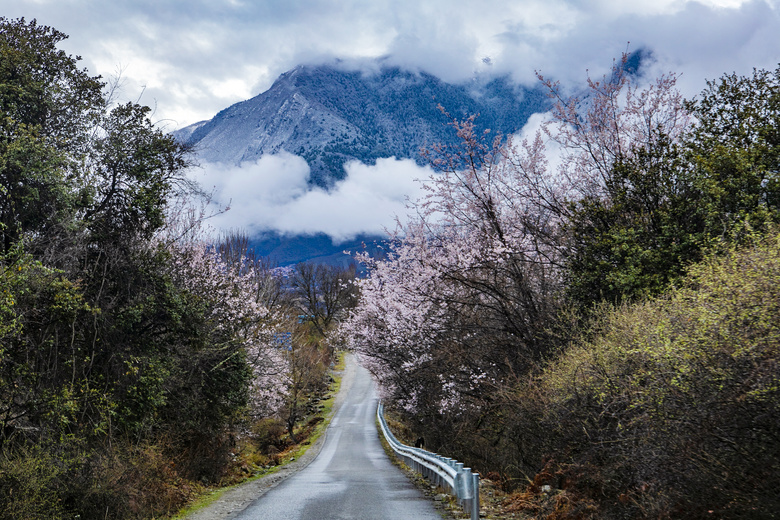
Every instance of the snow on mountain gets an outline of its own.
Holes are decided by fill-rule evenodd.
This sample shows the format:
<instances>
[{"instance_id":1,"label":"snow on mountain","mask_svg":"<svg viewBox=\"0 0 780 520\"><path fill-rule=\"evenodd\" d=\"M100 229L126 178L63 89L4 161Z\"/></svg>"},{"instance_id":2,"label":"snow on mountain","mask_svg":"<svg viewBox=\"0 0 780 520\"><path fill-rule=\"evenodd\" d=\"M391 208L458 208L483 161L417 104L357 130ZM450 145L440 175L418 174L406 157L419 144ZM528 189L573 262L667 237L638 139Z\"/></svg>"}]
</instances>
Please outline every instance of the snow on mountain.
<instances>
[{"instance_id":1,"label":"snow on mountain","mask_svg":"<svg viewBox=\"0 0 780 520\"><path fill-rule=\"evenodd\" d=\"M194 145L201 161L239 164L284 150L303 157L311 167L311 183L325 187L344 177L344 163L354 159L371 164L378 158L391 156L419 160L420 147L440 142L451 143L456 139L447 118L438 108L439 103L455 118L464 118L478 113L477 125L506 134L519 130L531 114L542 110L548 101L542 91L516 88L506 78L460 85L448 84L429 74L408 72L395 68L385 68L373 73L345 70L336 66L299 66L281 76L268 91L221 111L210 121L197 123L174 133L178 138Z\"/></svg>"},{"instance_id":2,"label":"snow on mountain","mask_svg":"<svg viewBox=\"0 0 780 520\"><path fill-rule=\"evenodd\" d=\"M305 160L309 168L308 185L310 190L325 189L318 197L340 193L339 184L354 167L345 169L346 163L356 160L379 170L378 159L392 157L422 162L420 148L438 143L458 144L448 117L437 107L442 106L453 118L462 119L476 113L478 127L505 134L518 132L533 113L546 110L549 102L542 89L531 90L514 86L508 79L474 80L467 84L449 84L429 74L404 71L397 68L376 68L371 72L348 70L336 64L328 66L300 66L282 75L268 91L222 110L211 120L197 123L173 133L177 138L194 146L200 162L207 165L217 163L219 175L240 175L244 180L240 189L234 187L239 178L217 180L217 184L234 186L222 204L230 204L245 230L249 230L257 253L269 256L281 266L308 259L343 264L346 258L339 251L358 248L360 241L370 242L376 239L376 227L354 231L355 239L327 235L328 226L312 232L311 225L339 218L335 211L319 215L314 211L302 214L310 228L297 233L281 228L264 229L258 222L244 222L244 218L268 219L268 214L281 215L291 207L277 198L288 190L279 189L280 178L265 182L246 175L260 175L260 158L274 156L284 159L292 154ZM274 191L266 199L253 192L263 186ZM279 175L299 174L298 167L279 168ZM353 211L352 217L356 224L372 220ZM399 177L387 180L400 184L400 172L382 173ZM345 209L351 202L339 200L337 208ZM395 201L403 210L403 199Z\"/></svg>"}]
</instances>

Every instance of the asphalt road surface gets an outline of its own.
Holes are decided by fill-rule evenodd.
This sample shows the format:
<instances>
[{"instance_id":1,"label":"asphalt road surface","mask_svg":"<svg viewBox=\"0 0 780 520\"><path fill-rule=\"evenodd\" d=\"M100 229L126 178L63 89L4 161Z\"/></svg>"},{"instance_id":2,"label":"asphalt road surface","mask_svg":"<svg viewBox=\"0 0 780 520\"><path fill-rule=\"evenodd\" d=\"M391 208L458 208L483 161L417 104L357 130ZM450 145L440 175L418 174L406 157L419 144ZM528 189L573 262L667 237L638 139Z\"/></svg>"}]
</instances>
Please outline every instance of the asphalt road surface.
<instances>
[{"instance_id":1,"label":"asphalt road surface","mask_svg":"<svg viewBox=\"0 0 780 520\"><path fill-rule=\"evenodd\" d=\"M377 400L374 384L367 370L358 366L351 386L342 405L333 418L324 443L318 457L306 467L270 490L233 518L243 520L344 520L349 519L372 520L441 520L431 501L420 492L397 467L392 465L380 444L375 423Z\"/></svg>"}]
</instances>

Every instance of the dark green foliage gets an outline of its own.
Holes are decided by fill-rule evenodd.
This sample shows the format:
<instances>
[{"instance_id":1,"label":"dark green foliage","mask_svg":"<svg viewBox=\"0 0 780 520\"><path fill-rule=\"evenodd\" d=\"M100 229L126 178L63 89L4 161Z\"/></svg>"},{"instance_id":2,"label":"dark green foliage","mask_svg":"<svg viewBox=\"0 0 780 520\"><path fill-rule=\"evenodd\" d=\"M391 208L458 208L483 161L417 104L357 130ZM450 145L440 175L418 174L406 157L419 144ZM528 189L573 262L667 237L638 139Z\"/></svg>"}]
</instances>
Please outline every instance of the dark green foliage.
<instances>
[{"instance_id":1,"label":"dark green foliage","mask_svg":"<svg viewBox=\"0 0 780 520\"><path fill-rule=\"evenodd\" d=\"M149 108L130 103L108 110L101 81L78 69L76 59L55 48L66 36L30 21L0 19L0 230L3 240L0 250L0 518L148 518L178 507L187 496L171 492L169 483L181 478L218 479L231 448L227 430L245 412L250 375L242 342L210 318L213 295L196 294L170 274L171 251L153 237L165 226L166 205L171 195L185 186L182 171L187 165L187 149L149 122ZM180 463L174 472L171 461Z\"/></svg>"},{"instance_id":2,"label":"dark green foliage","mask_svg":"<svg viewBox=\"0 0 780 520\"><path fill-rule=\"evenodd\" d=\"M148 119L149 108L132 104L127 104L114 108L101 124L101 136L94 143L94 153L89 165L96 179L92 186L92 203L86 212L85 218L99 240L107 240L110 236L119 241L139 234L144 238L148 238L163 225L165 204L177 181L183 182L179 173L186 165L186 149L154 127Z\"/></svg>"},{"instance_id":3,"label":"dark green foliage","mask_svg":"<svg viewBox=\"0 0 780 520\"><path fill-rule=\"evenodd\" d=\"M0 19L0 114L0 228L3 238L2 251L7 252L18 238L22 227L28 232L43 231L54 225L64 212L71 210L79 198L72 182L70 166L80 160L91 128L103 110L102 83L76 67L78 60L55 48L67 36L51 28L19 20Z\"/></svg>"},{"instance_id":4,"label":"dark green foliage","mask_svg":"<svg viewBox=\"0 0 780 520\"><path fill-rule=\"evenodd\" d=\"M775 72L755 71L752 77L725 76L718 82L712 81L698 99L685 103L697 122L679 143L671 144L668 137L659 133L652 147L633 150L633 155L618 157L604 181L606 196L586 197L571 203L567 225L571 240L567 247L568 292L583 308L601 299L611 302L634 301L645 296L660 294L685 272L686 266L701 259L705 251L764 228L780 218L780 74L779 67Z\"/></svg>"},{"instance_id":5,"label":"dark green foliage","mask_svg":"<svg viewBox=\"0 0 780 520\"><path fill-rule=\"evenodd\" d=\"M94 118L101 114L103 107L102 84L98 78L90 77L85 71L77 68L79 58L75 58L56 48L57 44L66 39L66 35L49 27L39 25L34 21L2 19L2 37L0 41L2 83L0 87L0 104L10 128L18 128L22 125L39 128L47 143L58 149L77 150L79 145L84 145L86 138L84 134L94 123Z\"/></svg>"},{"instance_id":6,"label":"dark green foliage","mask_svg":"<svg viewBox=\"0 0 780 520\"><path fill-rule=\"evenodd\" d=\"M706 243L699 200L700 195L677 148L661 135L654 149L644 149L614 165L606 182L607 197L586 197L573 203L567 228L572 237L568 247L568 292L575 300L585 305L599 299L615 302L659 294L684 272L686 266L701 258L702 248Z\"/></svg>"},{"instance_id":7,"label":"dark green foliage","mask_svg":"<svg viewBox=\"0 0 780 520\"><path fill-rule=\"evenodd\" d=\"M775 71L757 70L749 77L741 77L734 74L724 76L718 81L710 81L699 98L689 103L689 108L699 121L689 141L691 160L696 169L702 197L699 203L705 211L708 233L715 235L727 235L749 228L760 229L768 222L777 221L780 210L780 66Z\"/></svg>"}]
</instances>

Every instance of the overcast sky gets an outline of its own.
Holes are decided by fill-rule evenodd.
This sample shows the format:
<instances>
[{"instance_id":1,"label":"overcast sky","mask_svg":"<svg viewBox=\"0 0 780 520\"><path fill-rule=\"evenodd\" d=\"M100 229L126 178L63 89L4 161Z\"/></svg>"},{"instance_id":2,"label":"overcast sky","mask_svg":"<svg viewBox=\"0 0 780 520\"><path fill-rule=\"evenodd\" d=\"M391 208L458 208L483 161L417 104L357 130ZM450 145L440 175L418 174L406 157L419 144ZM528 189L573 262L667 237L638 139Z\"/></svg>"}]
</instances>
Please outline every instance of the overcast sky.
<instances>
[{"instance_id":1,"label":"overcast sky","mask_svg":"<svg viewBox=\"0 0 780 520\"><path fill-rule=\"evenodd\" d=\"M588 70L592 76L603 74L624 49L651 49L657 70L682 73L681 89L689 97L701 91L706 79L716 79L726 72L749 74L753 68L775 69L780 61L780 0L410 0L0 0L0 15L11 18L24 17L57 28L71 37L60 46L70 54L81 55L86 68L107 78L122 72L124 100L134 100L155 107L154 119L170 130L212 117L218 110L267 90L281 73L303 63L315 63L339 58L357 63L377 56L412 70L425 70L451 82L464 81L476 73L511 74L518 83L534 84L534 70L569 83L582 82ZM300 178L309 174L294 157L281 157L291 182L286 209L292 211L303 197L316 197L316 193L301 191ZM354 190L389 189L369 181L372 172L354 164L347 181L362 180L340 186L342 197ZM238 198L233 198L234 216L241 212L251 218L251 208L270 203L267 196L244 208L240 189ZM398 160L376 166L383 171L394 166L402 168L402 185L408 185L412 167ZM264 221L246 223L248 227L297 228L292 217L286 225ZM384 220L389 205L376 204ZM254 171L260 171L270 163L248 165ZM343 229L332 236L349 235L353 230ZM404 197L394 197L397 208ZM228 189L215 181L217 189ZM214 168L204 175L213 177Z\"/></svg>"}]
</instances>

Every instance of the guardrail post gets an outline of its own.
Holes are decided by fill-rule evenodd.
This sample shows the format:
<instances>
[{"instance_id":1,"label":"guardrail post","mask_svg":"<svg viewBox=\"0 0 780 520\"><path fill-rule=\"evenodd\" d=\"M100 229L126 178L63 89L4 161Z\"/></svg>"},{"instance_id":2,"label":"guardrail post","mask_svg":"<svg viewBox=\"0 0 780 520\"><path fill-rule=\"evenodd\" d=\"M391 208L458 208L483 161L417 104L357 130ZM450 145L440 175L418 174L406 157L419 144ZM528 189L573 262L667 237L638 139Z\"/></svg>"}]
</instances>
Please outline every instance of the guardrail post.
<instances>
[{"instance_id":1,"label":"guardrail post","mask_svg":"<svg viewBox=\"0 0 780 520\"><path fill-rule=\"evenodd\" d=\"M464 468L464 481L466 488L464 498L466 501L469 507L474 496L474 492L472 474L471 468L466 467L468 468ZM468 511L468 509L465 510Z\"/></svg>"},{"instance_id":2,"label":"guardrail post","mask_svg":"<svg viewBox=\"0 0 780 520\"><path fill-rule=\"evenodd\" d=\"M479 520L480 508L479 483L479 473L471 473L472 481L472 486L473 494L471 506L471 520Z\"/></svg>"},{"instance_id":3,"label":"guardrail post","mask_svg":"<svg viewBox=\"0 0 780 520\"><path fill-rule=\"evenodd\" d=\"M457 475L455 481L455 494L457 498L459 505L463 506L463 501L465 490L465 485L463 471L464 464L456 461L454 469L455 469Z\"/></svg>"},{"instance_id":4,"label":"guardrail post","mask_svg":"<svg viewBox=\"0 0 780 520\"><path fill-rule=\"evenodd\" d=\"M473 484L471 474L472 476L471 468L465 467L463 470L463 475L464 491L463 496L464 500L469 500L473 497L473 493L472 484Z\"/></svg>"}]
</instances>

